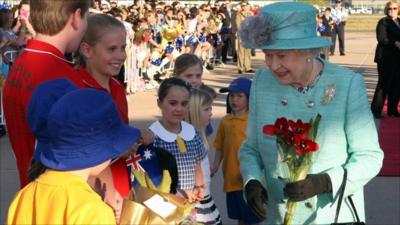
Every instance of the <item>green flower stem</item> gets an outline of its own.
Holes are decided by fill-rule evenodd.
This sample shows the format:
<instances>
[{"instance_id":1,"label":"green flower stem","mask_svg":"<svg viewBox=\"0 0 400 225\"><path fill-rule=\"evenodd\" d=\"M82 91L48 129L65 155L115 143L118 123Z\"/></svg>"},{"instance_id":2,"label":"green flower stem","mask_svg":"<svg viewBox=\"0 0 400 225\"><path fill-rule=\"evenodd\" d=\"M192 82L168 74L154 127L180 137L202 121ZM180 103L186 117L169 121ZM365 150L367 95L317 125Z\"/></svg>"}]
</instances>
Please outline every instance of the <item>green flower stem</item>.
<instances>
[{"instance_id":1,"label":"green flower stem","mask_svg":"<svg viewBox=\"0 0 400 225\"><path fill-rule=\"evenodd\" d=\"M288 201L286 207L286 211L284 219L284 223L282 224L287 225L291 225L292 223L292 221L296 207L296 202L289 200Z\"/></svg>"},{"instance_id":2,"label":"green flower stem","mask_svg":"<svg viewBox=\"0 0 400 225\"><path fill-rule=\"evenodd\" d=\"M310 163L303 161L302 165L296 170L294 166L290 166L290 171L289 182L294 182L299 181L305 179L309 171L310 167ZM286 206L286 211L284 219L284 225L290 225L292 224L292 220L296 209L296 202L289 200L288 199Z\"/></svg>"}]
</instances>

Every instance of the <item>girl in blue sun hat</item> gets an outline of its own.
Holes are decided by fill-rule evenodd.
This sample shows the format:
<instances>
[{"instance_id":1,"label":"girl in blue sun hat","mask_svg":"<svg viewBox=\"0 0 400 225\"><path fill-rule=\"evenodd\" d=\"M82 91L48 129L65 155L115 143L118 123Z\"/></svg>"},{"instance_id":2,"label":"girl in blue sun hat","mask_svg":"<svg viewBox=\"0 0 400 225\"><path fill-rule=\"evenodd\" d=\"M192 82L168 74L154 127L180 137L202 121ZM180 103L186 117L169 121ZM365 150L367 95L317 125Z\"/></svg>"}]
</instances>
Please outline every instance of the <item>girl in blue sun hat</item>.
<instances>
[{"instance_id":1,"label":"girl in blue sun hat","mask_svg":"<svg viewBox=\"0 0 400 225\"><path fill-rule=\"evenodd\" d=\"M87 183L89 176L96 176L113 162L110 162L131 149L135 149L140 137L140 131L125 124L121 119L117 109L110 95L102 91L91 89L80 89L72 90L64 94L59 94L60 98L53 103L49 101L51 109L46 109L40 99L47 99L46 96L54 94L54 91L64 91L52 84L44 83L36 89L31 99L29 119L33 131L37 137L36 156L38 153L41 163L48 167L45 172L16 194L9 208L7 224L117 224L113 211ZM36 115L47 115L47 122Z\"/></svg>"},{"instance_id":2,"label":"girl in blue sun hat","mask_svg":"<svg viewBox=\"0 0 400 225\"><path fill-rule=\"evenodd\" d=\"M265 55L266 68L257 71L251 87L249 106L249 120L247 128L247 138L241 147L239 154L240 168L244 183L244 195L251 210L261 219L266 219L265 224L283 224L288 199L298 203L292 218L292 224L330 224L334 222L340 189L346 170L348 175L345 180L347 184L344 194L347 203L347 196L351 195L361 221L365 221L363 188L365 184L377 175L382 165L383 154L378 141L377 133L369 105L363 77L347 69L328 62L319 57L321 50L331 44L327 39L317 36L316 25L317 9L309 4L293 2L280 2L262 7L258 15L246 19L242 24L240 34L245 47L261 49ZM274 124L277 119L283 117L289 120L307 121L321 114L316 141L320 149L315 153L309 175L303 180L289 184L285 164L279 157L275 136L266 136L263 132L264 125ZM355 222L354 210L347 204L342 204L337 222Z\"/></svg>"}]
</instances>

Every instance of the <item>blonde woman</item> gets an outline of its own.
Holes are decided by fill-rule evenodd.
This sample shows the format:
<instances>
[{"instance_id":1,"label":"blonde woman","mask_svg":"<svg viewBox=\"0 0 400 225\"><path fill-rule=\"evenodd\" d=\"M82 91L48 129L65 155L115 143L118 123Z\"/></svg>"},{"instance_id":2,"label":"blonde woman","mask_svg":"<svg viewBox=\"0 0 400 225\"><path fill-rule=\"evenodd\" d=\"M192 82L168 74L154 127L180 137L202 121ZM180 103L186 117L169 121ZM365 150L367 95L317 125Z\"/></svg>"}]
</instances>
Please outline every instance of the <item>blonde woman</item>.
<instances>
[{"instance_id":1,"label":"blonde woman","mask_svg":"<svg viewBox=\"0 0 400 225\"><path fill-rule=\"evenodd\" d=\"M388 116L400 117L400 114L397 109L400 97L399 89L400 85L399 67L398 60L400 56L400 21L398 17L399 13L398 4L392 1L386 2L385 11L385 17L379 20L376 29L376 35L378 43L376 49L374 61L377 63L378 75L378 84L377 84L373 100L371 104L371 109L375 118L379 119L383 117L381 114L386 96L388 99Z\"/></svg>"}]
</instances>

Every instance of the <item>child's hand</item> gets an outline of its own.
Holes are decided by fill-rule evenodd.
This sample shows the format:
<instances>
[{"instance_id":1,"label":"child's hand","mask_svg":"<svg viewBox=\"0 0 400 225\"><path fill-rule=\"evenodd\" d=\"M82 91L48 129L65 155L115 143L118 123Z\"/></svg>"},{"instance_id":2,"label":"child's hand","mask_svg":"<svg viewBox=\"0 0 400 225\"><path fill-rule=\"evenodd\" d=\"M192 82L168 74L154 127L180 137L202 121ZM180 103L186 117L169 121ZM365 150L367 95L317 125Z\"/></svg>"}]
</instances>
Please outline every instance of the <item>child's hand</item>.
<instances>
[{"instance_id":1,"label":"child's hand","mask_svg":"<svg viewBox=\"0 0 400 225\"><path fill-rule=\"evenodd\" d=\"M136 153L137 150L140 144L136 143L134 144L129 148L131 149L129 149L120 156L120 158L126 159L130 156Z\"/></svg>"},{"instance_id":2,"label":"child's hand","mask_svg":"<svg viewBox=\"0 0 400 225\"><path fill-rule=\"evenodd\" d=\"M27 23L27 18L20 16L18 19L21 24L19 25L22 27L26 27Z\"/></svg>"},{"instance_id":3,"label":"child's hand","mask_svg":"<svg viewBox=\"0 0 400 225\"><path fill-rule=\"evenodd\" d=\"M186 199L188 203L193 203L197 201L198 201L197 196L192 191L188 190L179 189L178 192L180 195Z\"/></svg>"},{"instance_id":4,"label":"child's hand","mask_svg":"<svg viewBox=\"0 0 400 225\"><path fill-rule=\"evenodd\" d=\"M205 184L201 184L203 185L195 185L194 190L193 188L193 193L194 193L197 199L198 200L202 200L204 197L204 191L206 187Z\"/></svg>"},{"instance_id":5,"label":"child's hand","mask_svg":"<svg viewBox=\"0 0 400 225\"><path fill-rule=\"evenodd\" d=\"M145 145L148 145L154 142L155 137L152 131L148 130L144 130L146 131L142 131L141 134L140 142Z\"/></svg>"},{"instance_id":6,"label":"child's hand","mask_svg":"<svg viewBox=\"0 0 400 225\"><path fill-rule=\"evenodd\" d=\"M219 166L213 165L210 167L211 174L210 172L211 177L212 177L217 173Z\"/></svg>"}]
</instances>

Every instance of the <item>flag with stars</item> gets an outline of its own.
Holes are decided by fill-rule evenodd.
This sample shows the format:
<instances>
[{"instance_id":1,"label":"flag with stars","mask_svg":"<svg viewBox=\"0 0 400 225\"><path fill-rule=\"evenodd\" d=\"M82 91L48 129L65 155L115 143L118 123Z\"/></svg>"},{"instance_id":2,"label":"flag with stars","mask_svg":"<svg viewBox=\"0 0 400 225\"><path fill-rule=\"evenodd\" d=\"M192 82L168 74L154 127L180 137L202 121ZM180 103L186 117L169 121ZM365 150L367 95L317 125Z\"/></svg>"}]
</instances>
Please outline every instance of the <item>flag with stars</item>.
<instances>
[{"instance_id":1,"label":"flag with stars","mask_svg":"<svg viewBox=\"0 0 400 225\"><path fill-rule=\"evenodd\" d=\"M131 155L130 157L126 159L126 163L129 169L129 173L131 177L132 187L135 187L140 184L134 179L134 175L130 172L133 170L145 171L156 186L159 185L162 179L162 169L159 164L157 155L154 147L151 143L150 145L140 145L136 153Z\"/></svg>"}]
</instances>

